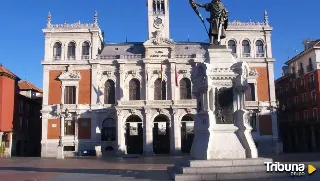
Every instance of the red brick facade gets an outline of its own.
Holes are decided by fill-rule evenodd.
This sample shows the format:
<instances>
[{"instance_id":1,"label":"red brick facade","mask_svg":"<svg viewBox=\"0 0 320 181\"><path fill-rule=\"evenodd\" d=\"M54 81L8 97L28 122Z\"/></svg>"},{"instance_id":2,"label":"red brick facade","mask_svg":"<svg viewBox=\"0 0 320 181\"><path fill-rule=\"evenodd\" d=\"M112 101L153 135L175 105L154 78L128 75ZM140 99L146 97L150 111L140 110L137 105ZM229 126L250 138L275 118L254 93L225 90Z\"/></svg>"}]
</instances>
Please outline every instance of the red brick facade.
<instances>
[{"instance_id":1,"label":"red brick facade","mask_svg":"<svg viewBox=\"0 0 320 181\"><path fill-rule=\"evenodd\" d=\"M62 83L61 82L58 78L60 74L65 71L59 70L53 70L49 71L49 102L48 100L49 105L55 104L59 104L61 103L62 93L61 87ZM80 72L81 78L79 82L78 104L91 104L91 71L89 70L73 70L79 72ZM78 121L78 138L81 139L91 139L91 121L90 119L80 118ZM48 120L48 139L58 139L60 134L60 119L52 119Z\"/></svg>"}]
</instances>

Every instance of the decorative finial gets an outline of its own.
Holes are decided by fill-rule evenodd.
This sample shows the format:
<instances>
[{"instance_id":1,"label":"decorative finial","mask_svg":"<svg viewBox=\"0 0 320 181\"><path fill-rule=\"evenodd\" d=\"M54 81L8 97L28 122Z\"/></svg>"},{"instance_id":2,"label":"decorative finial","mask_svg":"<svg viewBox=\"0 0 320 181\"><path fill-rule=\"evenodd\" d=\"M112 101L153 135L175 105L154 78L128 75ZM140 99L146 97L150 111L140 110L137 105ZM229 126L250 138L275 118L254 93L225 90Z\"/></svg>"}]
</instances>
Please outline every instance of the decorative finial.
<instances>
[{"instance_id":1,"label":"decorative finial","mask_svg":"<svg viewBox=\"0 0 320 181\"><path fill-rule=\"evenodd\" d=\"M128 42L127 35L126 36L126 44Z\"/></svg>"},{"instance_id":2,"label":"decorative finial","mask_svg":"<svg viewBox=\"0 0 320 181\"><path fill-rule=\"evenodd\" d=\"M64 24L67 24L66 20L65 19Z\"/></svg>"},{"instance_id":3,"label":"decorative finial","mask_svg":"<svg viewBox=\"0 0 320 181\"><path fill-rule=\"evenodd\" d=\"M49 11L47 19L47 27L49 28L51 25L51 13Z\"/></svg>"},{"instance_id":4,"label":"decorative finial","mask_svg":"<svg viewBox=\"0 0 320 181\"><path fill-rule=\"evenodd\" d=\"M188 33L188 42L190 42L190 35Z\"/></svg>"},{"instance_id":5,"label":"decorative finial","mask_svg":"<svg viewBox=\"0 0 320 181\"><path fill-rule=\"evenodd\" d=\"M95 11L94 16L94 25L98 25L98 15L97 11Z\"/></svg>"},{"instance_id":6,"label":"decorative finial","mask_svg":"<svg viewBox=\"0 0 320 181\"><path fill-rule=\"evenodd\" d=\"M268 16L268 14L266 10L265 9L264 16L264 21L265 25L269 25Z\"/></svg>"}]
</instances>

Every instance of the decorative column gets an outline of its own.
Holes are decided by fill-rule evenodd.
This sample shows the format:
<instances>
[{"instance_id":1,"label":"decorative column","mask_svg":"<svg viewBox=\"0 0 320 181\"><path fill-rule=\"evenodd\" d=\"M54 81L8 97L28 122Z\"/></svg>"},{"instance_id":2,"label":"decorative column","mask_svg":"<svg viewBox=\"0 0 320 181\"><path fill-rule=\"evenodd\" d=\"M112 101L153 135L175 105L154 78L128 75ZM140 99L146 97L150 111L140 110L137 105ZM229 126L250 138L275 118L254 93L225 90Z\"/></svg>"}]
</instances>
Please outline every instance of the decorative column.
<instances>
[{"instance_id":1,"label":"decorative column","mask_svg":"<svg viewBox=\"0 0 320 181\"><path fill-rule=\"evenodd\" d=\"M118 142L117 156L121 156L125 154L126 154L126 148L125 139L126 127L122 120L123 118L122 110L117 110L117 144Z\"/></svg>"},{"instance_id":2,"label":"decorative column","mask_svg":"<svg viewBox=\"0 0 320 181\"><path fill-rule=\"evenodd\" d=\"M170 147L171 149L171 154L175 156L181 155L182 154L181 147L181 127L182 127L181 123L179 119L179 113L178 115L179 109L172 109L171 114L171 120L173 124L172 129L173 136L170 137L170 144L171 142L173 143L169 146L173 145L174 146Z\"/></svg>"},{"instance_id":3,"label":"decorative column","mask_svg":"<svg viewBox=\"0 0 320 181\"><path fill-rule=\"evenodd\" d=\"M154 155L153 148L153 126L154 126L152 121L150 121L151 119L152 114L151 110L144 110L144 116L143 123L144 127L143 132L143 152L145 156L152 156Z\"/></svg>"},{"instance_id":4,"label":"decorative column","mask_svg":"<svg viewBox=\"0 0 320 181\"><path fill-rule=\"evenodd\" d=\"M63 140L64 134L64 127L65 119L65 115L61 115L60 118L60 138L61 136L60 140Z\"/></svg>"},{"instance_id":5,"label":"decorative column","mask_svg":"<svg viewBox=\"0 0 320 181\"><path fill-rule=\"evenodd\" d=\"M168 100L176 100L175 92L176 90L175 76L175 72L176 64L175 62L171 62L170 65L170 82L171 86L170 87L170 91L171 95L168 98Z\"/></svg>"},{"instance_id":6,"label":"decorative column","mask_svg":"<svg viewBox=\"0 0 320 181\"><path fill-rule=\"evenodd\" d=\"M125 86L125 67L124 67L125 65L124 64L120 64L119 71L119 81L118 85L119 85L118 89L119 93L118 96L119 94L118 100L122 100L121 101L125 100L124 92Z\"/></svg>"},{"instance_id":7,"label":"decorative column","mask_svg":"<svg viewBox=\"0 0 320 181\"><path fill-rule=\"evenodd\" d=\"M81 113L77 111L75 114L74 120L75 124L75 135L74 139L75 147L75 151L78 152L78 147L79 141L78 137L79 129L78 131L79 125L78 119Z\"/></svg>"},{"instance_id":8,"label":"decorative column","mask_svg":"<svg viewBox=\"0 0 320 181\"><path fill-rule=\"evenodd\" d=\"M94 105L98 104L101 101L98 98L99 90L98 81L101 75L101 72L97 69L99 69L99 65L93 64L91 68L91 73L92 71L91 78L92 85L91 89L93 90L97 90L95 91L91 91L91 104ZM96 101L98 100L100 101Z\"/></svg>"}]
</instances>

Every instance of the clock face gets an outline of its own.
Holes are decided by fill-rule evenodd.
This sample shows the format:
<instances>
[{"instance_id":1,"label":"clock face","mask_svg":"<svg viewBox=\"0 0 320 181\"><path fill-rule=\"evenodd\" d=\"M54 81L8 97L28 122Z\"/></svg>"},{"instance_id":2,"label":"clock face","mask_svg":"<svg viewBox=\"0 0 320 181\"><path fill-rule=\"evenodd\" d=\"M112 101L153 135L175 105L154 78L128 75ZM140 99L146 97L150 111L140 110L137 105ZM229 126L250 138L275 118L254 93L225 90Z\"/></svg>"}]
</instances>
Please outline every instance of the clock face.
<instances>
[{"instance_id":1,"label":"clock face","mask_svg":"<svg viewBox=\"0 0 320 181\"><path fill-rule=\"evenodd\" d=\"M162 24L162 19L158 17L155 19L155 24L160 25Z\"/></svg>"}]
</instances>

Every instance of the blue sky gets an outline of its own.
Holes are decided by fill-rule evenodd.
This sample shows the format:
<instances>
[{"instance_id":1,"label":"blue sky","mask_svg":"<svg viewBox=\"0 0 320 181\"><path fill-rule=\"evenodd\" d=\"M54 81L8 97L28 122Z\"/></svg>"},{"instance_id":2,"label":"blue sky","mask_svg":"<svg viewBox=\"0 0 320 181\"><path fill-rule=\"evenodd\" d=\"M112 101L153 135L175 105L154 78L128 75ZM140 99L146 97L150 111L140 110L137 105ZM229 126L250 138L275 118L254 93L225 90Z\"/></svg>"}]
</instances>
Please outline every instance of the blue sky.
<instances>
[{"instance_id":1,"label":"blue sky","mask_svg":"<svg viewBox=\"0 0 320 181\"><path fill-rule=\"evenodd\" d=\"M21 78L29 81L42 88L42 68L41 61L44 55L44 36L41 29L45 28L47 15L50 10L52 17L52 23L75 22L81 20L81 22L92 22L94 11L98 11L99 17L99 25L105 32L105 37L107 42L124 42L127 34L128 41L145 41L147 37L147 17L146 0L56 0L52 1L46 0L2 0L0 3L0 20L1 24L0 33L0 62L6 67ZM263 21L264 9L268 11L270 24L274 27L272 38L273 55L276 59L275 68L275 78L281 76L281 68L286 59L295 55L294 49L302 50L302 40L310 38L320 38L319 34L320 25L317 17L320 17L320 12L318 8L320 5L320 1L314 0L299 1L287 0L270 0L266 1L252 0L223 0L230 13L229 14L231 22L236 19L243 21ZM170 28L171 38L177 41L186 41L189 33L191 41L203 41L207 39L204 29L200 21L188 4L188 0L170 0ZM197 0L202 3L211 1L209 0ZM203 17L208 16L207 12L202 12Z\"/></svg>"}]
</instances>

